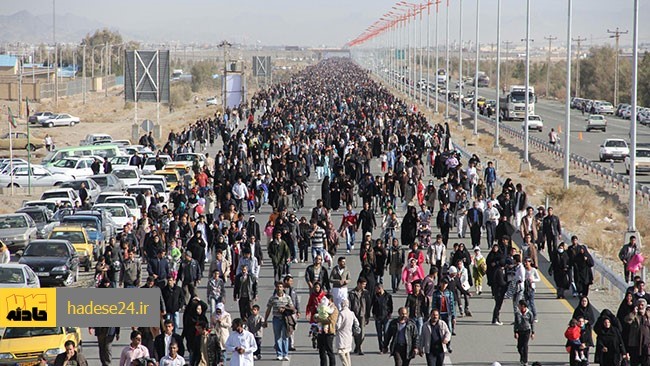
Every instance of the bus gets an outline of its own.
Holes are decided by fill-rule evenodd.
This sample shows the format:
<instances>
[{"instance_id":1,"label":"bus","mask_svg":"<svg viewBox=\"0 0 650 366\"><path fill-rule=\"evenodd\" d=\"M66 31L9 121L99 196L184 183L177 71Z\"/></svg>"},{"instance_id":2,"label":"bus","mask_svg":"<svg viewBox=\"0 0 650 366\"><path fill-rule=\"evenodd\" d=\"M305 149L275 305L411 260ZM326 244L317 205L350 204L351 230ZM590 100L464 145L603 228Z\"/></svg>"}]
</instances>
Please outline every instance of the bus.
<instances>
[{"instance_id":1,"label":"bus","mask_svg":"<svg viewBox=\"0 0 650 366\"><path fill-rule=\"evenodd\" d=\"M72 156L74 157L91 156L91 155L98 156L105 158L111 158L121 154L118 145L104 144L101 145L93 145L69 147L60 148L50 152L43 159L41 164L44 166L50 166L61 159Z\"/></svg>"}]
</instances>

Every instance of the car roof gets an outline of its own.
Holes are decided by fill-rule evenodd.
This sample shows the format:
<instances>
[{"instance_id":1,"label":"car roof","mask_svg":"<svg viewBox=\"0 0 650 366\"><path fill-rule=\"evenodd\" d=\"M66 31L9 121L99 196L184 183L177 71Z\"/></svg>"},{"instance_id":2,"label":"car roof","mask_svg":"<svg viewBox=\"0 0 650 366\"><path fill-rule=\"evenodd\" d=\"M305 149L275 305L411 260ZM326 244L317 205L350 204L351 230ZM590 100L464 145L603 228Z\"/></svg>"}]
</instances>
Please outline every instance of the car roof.
<instances>
[{"instance_id":1,"label":"car roof","mask_svg":"<svg viewBox=\"0 0 650 366\"><path fill-rule=\"evenodd\" d=\"M3 263L5 264L0 264L0 268L20 268L29 267L28 265L19 263Z\"/></svg>"},{"instance_id":2,"label":"car roof","mask_svg":"<svg viewBox=\"0 0 650 366\"><path fill-rule=\"evenodd\" d=\"M65 243L72 245L71 244L68 240L60 239L35 239L37 240L32 240L29 245L35 244L52 243L59 243L57 244Z\"/></svg>"},{"instance_id":3,"label":"car roof","mask_svg":"<svg viewBox=\"0 0 650 366\"><path fill-rule=\"evenodd\" d=\"M18 212L14 213L0 214L0 217L18 217L16 216L24 217L28 217L29 219L29 215L25 214L27 213L21 213Z\"/></svg>"},{"instance_id":4,"label":"car roof","mask_svg":"<svg viewBox=\"0 0 650 366\"><path fill-rule=\"evenodd\" d=\"M74 191L74 189L72 188L55 188L53 189L47 190L42 193L62 192L66 191L64 192Z\"/></svg>"},{"instance_id":5,"label":"car roof","mask_svg":"<svg viewBox=\"0 0 650 366\"><path fill-rule=\"evenodd\" d=\"M52 229L52 232L58 231L59 232L72 232L85 231L85 230L82 226L76 225L59 225L61 226L57 226ZM70 217L71 216L67 216L63 218L65 219L66 217Z\"/></svg>"},{"instance_id":6,"label":"car roof","mask_svg":"<svg viewBox=\"0 0 650 366\"><path fill-rule=\"evenodd\" d=\"M139 167L135 166L126 165L124 166L120 166L113 169L113 171L124 170L139 170Z\"/></svg>"},{"instance_id":7,"label":"car roof","mask_svg":"<svg viewBox=\"0 0 650 366\"><path fill-rule=\"evenodd\" d=\"M16 213L23 213L35 211L45 211L45 212L49 211L49 209L43 206L24 206L26 207L22 207L17 210L16 209ZM40 201L43 202L49 202L47 201Z\"/></svg>"}]
</instances>

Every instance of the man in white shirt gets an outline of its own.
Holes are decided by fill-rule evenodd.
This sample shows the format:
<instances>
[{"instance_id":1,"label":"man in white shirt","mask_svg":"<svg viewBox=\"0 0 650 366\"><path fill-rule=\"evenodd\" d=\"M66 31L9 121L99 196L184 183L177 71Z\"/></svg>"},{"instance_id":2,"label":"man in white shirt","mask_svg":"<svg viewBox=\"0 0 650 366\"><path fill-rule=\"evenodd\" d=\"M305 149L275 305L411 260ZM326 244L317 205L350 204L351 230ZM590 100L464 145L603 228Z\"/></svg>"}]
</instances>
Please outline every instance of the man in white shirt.
<instances>
[{"instance_id":1,"label":"man in white shirt","mask_svg":"<svg viewBox=\"0 0 650 366\"><path fill-rule=\"evenodd\" d=\"M493 201L487 201L487 206L483 213L483 223L486 230L487 240L487 244L489 250L492 246L495 240L495 232L500 216L499 210L493 206Z\"/></svg>"},{"instance_id":2,"label":"man in white shirt","mask_svg":"<svg viewBox=\"0 0 650 366\"><path fill-rule=\"evenodd\" d=\"M248 331L244 329L243 323L242 319L237 318L232 321L232 331L226 341L225 346L227 352L232 354L230 361L230 366L254 366L254 359L253 354L257 349L257 344L254 335Z\"/></svg>"},{"instance_id":3,"label":"man in white shirt","mask_svg":"<svg viewBox=\"0 0 650 366\"><path fill-rule=\"evenodd\" d=\"M242 212L244 208L243 204L244 200L248 197L249 192L245 184L243 184L242 179L238 178L236 183L233 186L232 191L233 197L236 202L238 211Z\"/></svg>"},{"instance_id":4,"label":"man in white shirt","mask_svg":"<svg viewBox=\"0 0 650 366\"><path fill-rule=\"evenodd\" d=\"M514 268L514 275L513 280L515 283L515 288L514 292L512 296L513 306L513 310L515 313L518 311L518 307L519 301L523 299L524 295L524 283L526 271L521 259L521 254L516 254L512 257L515 263Z\"/></svg>"},{"instance_id":5,"label":"man in white shirt","mask_svg":"<svg viewBox=\"0 0 650 366\"><path fill-rule=\"evenodd\" d=\"M168 350L169 354L163 357L160 361L160 366L185 366L186 362L183 357L178 354L179 344L174 341L169 345Z\"/></svg>"}]
</instances>

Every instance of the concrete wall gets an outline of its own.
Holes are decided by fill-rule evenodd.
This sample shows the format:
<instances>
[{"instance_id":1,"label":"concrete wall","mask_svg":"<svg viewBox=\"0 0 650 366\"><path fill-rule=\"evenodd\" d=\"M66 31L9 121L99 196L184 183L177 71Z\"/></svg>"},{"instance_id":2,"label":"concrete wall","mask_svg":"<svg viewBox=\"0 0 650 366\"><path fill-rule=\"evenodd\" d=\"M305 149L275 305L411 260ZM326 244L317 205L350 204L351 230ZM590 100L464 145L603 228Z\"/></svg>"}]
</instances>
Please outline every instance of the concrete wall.
<instances>
[{"instance_id":1,"label":"concrete wall","mask_svg":"<svg viewBox=\"0 0 650 366\"><path fill-rule=\"evenodd\" d=\"M17 82L0 82L0 100L18 100L19 96L19 86ZM37 83L27 83L23 82L22 89L22 94L23 98L28 98L31 100L40 100L41 88L41 84Z\"/></svg>"}]
</instances>

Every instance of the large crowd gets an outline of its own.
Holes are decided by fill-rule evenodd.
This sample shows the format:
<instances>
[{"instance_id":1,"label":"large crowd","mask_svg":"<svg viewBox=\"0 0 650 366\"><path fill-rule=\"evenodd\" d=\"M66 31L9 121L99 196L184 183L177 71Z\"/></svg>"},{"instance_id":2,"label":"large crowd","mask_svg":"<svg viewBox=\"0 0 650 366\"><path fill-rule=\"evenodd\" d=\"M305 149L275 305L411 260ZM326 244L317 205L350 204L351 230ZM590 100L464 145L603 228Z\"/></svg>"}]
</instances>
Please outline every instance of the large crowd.
<instances>
[{"instance_id":1,"label":"large crowd","mask_svg":"<svg viewBox=\"0 0 650 366\"><path fill-rule=\"evenodd\" d=\"M161 327L132 329L129 345L119 354L119 365L218 365L229 359L232 365L248 366L262 358L262 337L268 326L274 335L274 358L286 361L295 349L294 339L304 317L310 325L299 334L308 333L323 366L344 365L352 365L351 353L364 355L366 328L373 319L377 350L392 357L396 366L407 366L418 355L425 357L428 366L441 366L452 348L458 318L472 316L471 297L493 296L492 324L500 326L503 301L512 300L513 329L522 366L528 364L528 342L534 339L538 320L535 295L542 252L548 256L559 299L570 295L582 297L565 335L571 365L584 365L593 346L600 365L650 365L650 309L645 310L649 298L638 276L616 314L606 309L597 317L588 300L594 262L587 247L575 236L568 245L562 241L562 225L551 207L532 207L522 184L499 180L493 162L482 162L476 154L467 159L454 149L448 125L431 125L423 113L399 99L373 80L371 74L345 59L329 59L296 74L290 80L255 93L249 104L196 122L177 133L171 132L161 150L165 153L202 152L222 140L224 146L202 166L197 163L185 173L167 202L138 196L144 217L138 222L125 225L123 232L110 240L96 270L97 287L158 287L161 291ZM120 336L119 328L95 328L102 366L112 364L112 343ZM309 292L307 303L301 304L294 282L303 280ZM318 198L315 207L305 207L310 183ZM231 315L224 305L228 297L237 303L239 316ZM621 251L621 258L626 264L638 251L635 246ZM273 285L260 277L261 268L273 268ZM258 288L275 286L271 298L260 298ZM406 295L403 307L393 303L395 294ZM60 359L84 358L73 349ZM360 272L352 273L348 261L360 262ZM304 278L295 278L296 266L304 269ZM470 248L454 239L470 237ZM199 294L198 285L206 282L208 291Z\"/></svg>"}]
</instances>

